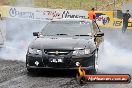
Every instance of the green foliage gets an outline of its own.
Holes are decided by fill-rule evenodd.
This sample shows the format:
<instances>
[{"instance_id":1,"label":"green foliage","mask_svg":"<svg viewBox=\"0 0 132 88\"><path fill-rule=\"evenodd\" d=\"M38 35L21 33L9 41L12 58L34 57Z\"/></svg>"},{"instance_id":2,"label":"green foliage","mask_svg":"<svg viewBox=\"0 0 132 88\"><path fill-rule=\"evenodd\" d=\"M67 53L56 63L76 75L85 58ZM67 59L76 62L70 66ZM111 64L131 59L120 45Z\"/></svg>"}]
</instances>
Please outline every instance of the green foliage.
<instances>
[{"instance_id":1,"label":"green foliage","mask_svg":"<svg viewBox=\"0 0 132 88\"><path fill-rule=\"evenodd\" d=\"M16 1L17 0L7 0L7 3L10 5L14 5Z\"/></svg>"},{"instance_id":2,"label":"green foliage","mask_svg":"<svg viewBox=\"0 0 132 88\"><path fill-rule=\"evenodd\" d=\"M0 5L14 5L16 1L17 0L0 0Z\"/></svg>"}]
</instances>

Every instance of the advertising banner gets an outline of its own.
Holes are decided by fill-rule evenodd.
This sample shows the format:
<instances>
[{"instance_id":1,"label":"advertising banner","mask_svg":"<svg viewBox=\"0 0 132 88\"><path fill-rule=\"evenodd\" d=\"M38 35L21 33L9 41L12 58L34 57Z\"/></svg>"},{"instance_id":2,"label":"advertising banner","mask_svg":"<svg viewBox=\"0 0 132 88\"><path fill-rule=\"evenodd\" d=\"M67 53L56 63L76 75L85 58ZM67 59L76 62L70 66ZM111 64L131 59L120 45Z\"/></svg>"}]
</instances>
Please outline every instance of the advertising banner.
<instances>
[{"instance_id":1,"label":"advertising banner","mask_svg":"<svg viewBox=\"0 0 132 88\"><path fill-rule=\"evenodd\" d=\"M83 19L87 18L87 12L82 10L71 10L57 9L53 9L41 8L37 8L23 7L9 7L9 9L8 13L9 13L8 17L11 18L29 19L36 20L47 20L51 19L64 18L83 18Z\"/></svg>"},{"instance_id":2,"label":"advertising banner","mask_svg":"<svg viewBox=\"0 0 132 88\"><path fill-rule=\"evenodd\" d=\"M104 11L106 12L102 11L104 12L100 11L97 11L96 14L96 20L98 25L100 26L107 27L111 27L113 22L113 12L111 11Z\"/></svg>"},{"instance_id":3,"label":"advertising banner","mask_svg":"<svg viewBox=\"0 0 132 88\"><path fill-rule=\"evenodd\" d=\"M123 20L122 19L114 18L113 21L113 26L110 27L117 28L122 28L123 24ZM128 29L132 29L132 20L129 20L128 25Z\"/></svg>"},{"instance_id":4,"label":"advertising banner","mask_svg":"<svg viewBox=\"0 0 132 88\"><path fill-rule=\"evenodd\" d=\"M77 18L88 19L88 11L82 10L71 10L61 9L57 9L41 8L25 7L21 7L5 6L1 6L0 8L0 12L2 16L2 17L13 18L22 19L39 20L45 21L49 20L64 18ZM121 19L113 18L114 17L113 15L113 11L97 11L96 14L96 22L97 22L99 26L110 28L121 28L123 23ZM132 29L132 20L130 20L128 24L128 29Z\"/></svg>"}]
</instances>

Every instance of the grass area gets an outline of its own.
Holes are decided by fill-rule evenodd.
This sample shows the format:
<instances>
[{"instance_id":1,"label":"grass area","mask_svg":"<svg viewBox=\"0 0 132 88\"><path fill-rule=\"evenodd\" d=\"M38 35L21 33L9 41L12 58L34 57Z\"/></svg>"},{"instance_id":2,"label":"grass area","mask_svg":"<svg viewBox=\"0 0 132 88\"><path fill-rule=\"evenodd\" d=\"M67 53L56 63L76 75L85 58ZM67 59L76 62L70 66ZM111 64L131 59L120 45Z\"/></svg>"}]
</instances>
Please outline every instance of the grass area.
<instances>
[{"instance_id":1,"label":"grass area","mask_svg":"<svg viewBox=\"0 0 132 88\"><path fill-rule=\"evenodd\" d=\"M121 9L121 7L123 3L123 2L128 3L132 3L132 0L34 0L34 5L37 7L53 8L57 8L68 9L78 9L89 10L93 7L94 7L98 10L106 10L106 11L110 10Z\"/></svg>"},{"instance_id":2,"label":"grass area","mask_svg":"<svg viewBox=\"0 0 132 88\"><path fill-rule=\"evenodd\" d=\"M14 5L16 1L17 0L0 0L0 5Z\"/></svg>"},{"instance_id":3,"label":"grass area","mask_svg":"<svg viewBox=\"0 0 132 88\"><path fill-rule=\"evenodd\" d=\"M132 3L132 0L30 0L32 1L31 3L36 7L48 8L61 9L76 9L89 10L93 7L97 8L96 9L96 10L107 11L115 10L119 9L117 10L121 9L123 2L126 3ZM18 0L0 0L0 5L14 5L16 1L20 1Z\"/></svg>"}]
</instances>

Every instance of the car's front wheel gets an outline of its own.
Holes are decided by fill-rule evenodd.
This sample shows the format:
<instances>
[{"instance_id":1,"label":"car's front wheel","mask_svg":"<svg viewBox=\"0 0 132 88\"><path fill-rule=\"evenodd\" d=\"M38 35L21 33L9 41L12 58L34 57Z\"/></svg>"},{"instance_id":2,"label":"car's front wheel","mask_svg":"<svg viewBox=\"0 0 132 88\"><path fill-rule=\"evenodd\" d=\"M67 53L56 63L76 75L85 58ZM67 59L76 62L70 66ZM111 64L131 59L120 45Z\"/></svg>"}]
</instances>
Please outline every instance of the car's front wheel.
<instances>
[{"instance_id":1,"label":"car's front wheel","mask_svg":"<svg viewBox=\"0 0 132 88\"><path fill-rule=\"evenodd\" d=\"M86 74L97 74L97 69L98 71L97 64L98 66L97 62L97 58L95 53L91 58L91 59L88 63L88 65L93 66L93 69L88 70L90 69L86 70Z\"/></svg>"},{"instance_id":2,"label":"car's front wheel","mask_svg":"<svg viewBox=\"0 0 132 88\"><path fill-rule=\"evenodd\" d=\"M92 70L89 70L85 73L88 74L86 73L91 74L97 74L97 73L96 69L90 69Z\"/></svg>"},{"instance_id":3,"label":"car's front wheel","mask_svg":"<svg viewBox=\"0 0 132 88\"><path fill-rule=\"evenodd\" d=\"M34 69L32 68L27 68L28 73L33 73L34 71Z\"/></svg>"}]
</instances>

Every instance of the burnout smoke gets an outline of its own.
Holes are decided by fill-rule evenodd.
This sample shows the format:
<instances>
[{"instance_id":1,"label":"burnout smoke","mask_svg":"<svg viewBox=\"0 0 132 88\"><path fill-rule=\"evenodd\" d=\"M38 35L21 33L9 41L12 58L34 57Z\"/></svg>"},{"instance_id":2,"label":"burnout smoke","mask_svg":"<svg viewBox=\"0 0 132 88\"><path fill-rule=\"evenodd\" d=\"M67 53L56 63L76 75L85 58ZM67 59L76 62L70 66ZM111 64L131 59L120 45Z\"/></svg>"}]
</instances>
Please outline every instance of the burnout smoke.
<instances>
[{"instance_id":1,"label":"burnout smoke","mask_svg":"<svg viewBox=\"0 0 132 88\"><path fill-rule=\"evenodd\" d=\"M132 72L132 63L131 65L132 59L132 47L131 43L132 44L131 40L130 36L131 38L130 34L132 33L131 31L127 31L126 34L122 34L120 30L116 30L116 29L114 30L107 30L108 33L109 31L109 35L106 32L106 38L104 42L103 46L100 53L99 68L99 69L105 73L127 73L131 74ZM110 36L108 39L108 35L109 37L111 34L113 35L112 37L114 38L110 38ZM115 36L116 34L116 38Z\"/></svg>"},{"instance_id":2,"label":"burnout smoke","mask_svg":"<svg viewBox=\"0 0 132 88\"><path fill-rule=\"evenodd\" d=\"M41 31L41 29L45 26L46 22L38 21L28 20L12 19L7 19L6 22L6 36L7 34L6 38L5 47L0 50L0 58L8 60L20 60L25 61L26 53L29 44L35 37L32 36L33 32L37 32Z\"/></svg>"},{"instance_id":3,"label":"burnout smoke","mask_svg":"<svg viewBox=\"0 0 132 88\"><path fill-rule=\"evenodd\" d=\"M105 40L100 53L99 54L99 69L101 72L108 73L126 73L131 72L132 64L131 65L132 60L131 56L132 54L132 50L131 52L132 46L131 48L132 42L130 41L131 39L131 31L129 31L125 34L122 34L121 31L117 30L113 29L115 30L106 30L105 33ZM47 22L31 20L13 19L7 19L6 22L6 40L5 47L0 50L0 58L7 60L18 60L25 61L27 49L29 44L35 37L33 37L32 33L35 32L41 31L41 29L45 26ZM113 36L109 36L112 34ZM115 38L113 38L114 35Z\"/></svg>"}]
</instances>

